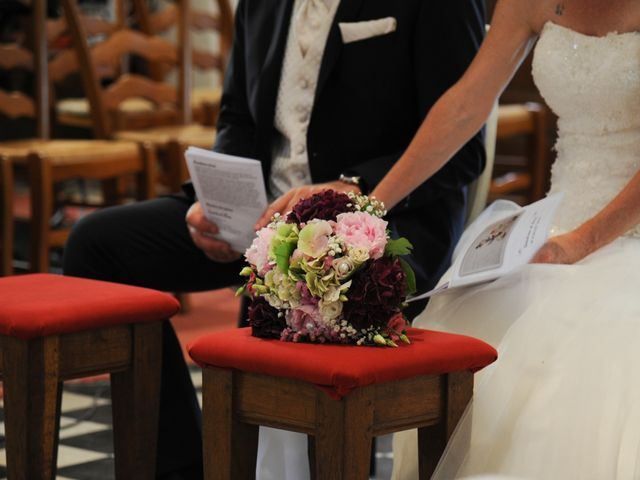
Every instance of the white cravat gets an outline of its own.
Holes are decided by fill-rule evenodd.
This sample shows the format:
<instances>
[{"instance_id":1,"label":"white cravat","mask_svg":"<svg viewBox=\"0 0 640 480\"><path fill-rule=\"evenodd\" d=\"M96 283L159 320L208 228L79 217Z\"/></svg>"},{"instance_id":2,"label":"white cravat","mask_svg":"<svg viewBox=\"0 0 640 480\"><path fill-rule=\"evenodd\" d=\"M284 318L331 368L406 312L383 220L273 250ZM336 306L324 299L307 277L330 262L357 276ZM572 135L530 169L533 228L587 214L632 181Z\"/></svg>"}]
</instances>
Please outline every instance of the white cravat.
<instances>
[{"instance_id":1,"label":"white cravat","mask_svg":"<svg viewBox=\"0 0 640 480\"><path fill-rule=\"evenodd\" d=\"M316 31L321 24L323 24L331 13L330 6L330 0L304 0L296 15L295 21L295 32L303 58L308 51L316 36Z\"/></svg>"}]
</instances>

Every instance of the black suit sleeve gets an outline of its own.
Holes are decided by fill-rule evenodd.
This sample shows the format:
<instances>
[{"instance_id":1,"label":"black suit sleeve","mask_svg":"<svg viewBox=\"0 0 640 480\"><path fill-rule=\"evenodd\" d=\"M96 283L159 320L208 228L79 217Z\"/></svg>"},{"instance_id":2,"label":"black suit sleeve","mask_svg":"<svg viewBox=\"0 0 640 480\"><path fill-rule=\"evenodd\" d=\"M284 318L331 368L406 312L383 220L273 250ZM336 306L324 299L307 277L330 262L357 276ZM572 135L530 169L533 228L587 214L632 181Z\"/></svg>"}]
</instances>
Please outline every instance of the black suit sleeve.
<instances>
[{"instance_id":1,"label":"black suit sleeve","mask_svg":"<svg viewBox=\"0 0 640 480\"><path fill-rule=\"evenodd\" d=\"M474 57L484 37L485 27L484 6L482 0L437 0L422 3L419 19L416 24L414 57L416 86L418 93L420 115L423 119L433 105L462 75ZM438 172L414 191L398 208L421 206L432 202L446 190L457 189L469 183L481 173L485 162L483 133L479 132ZM367 190L372 190L400 157L403 152L396 152L392 154L368 160L350 168L348 173L360 176Z\"/></svg>"},{"instance_id":2,"label":"black suit sleeve","mask_svg":"<svg viewBox=\"0 0 640 480\"><path fill-rule=\"evenodd\" d=\"M246 2L241 0L236 8L234 38L229 63L226 71L221 102L221 109L217 124L217 133L214 150L219 152L251 158L255 158L257 153L255 137L256 127L254 119L251 114L247 98L245 58L245 26L244 22L246 6Z\"/></svg>"}]
</instances>

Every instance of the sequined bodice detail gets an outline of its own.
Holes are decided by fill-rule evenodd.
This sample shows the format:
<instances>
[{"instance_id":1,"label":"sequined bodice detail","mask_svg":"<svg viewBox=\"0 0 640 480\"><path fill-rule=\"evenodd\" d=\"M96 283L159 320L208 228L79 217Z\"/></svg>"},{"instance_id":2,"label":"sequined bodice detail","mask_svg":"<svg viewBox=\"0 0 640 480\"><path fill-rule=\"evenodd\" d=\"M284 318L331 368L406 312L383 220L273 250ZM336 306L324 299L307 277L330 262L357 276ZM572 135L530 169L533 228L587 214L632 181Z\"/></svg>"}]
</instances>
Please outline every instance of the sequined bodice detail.
<instances>
[{"instance_id":1,"label":"sequined bodice detail","mask_svg":"<svg viewBox=\"0 0 640 480\"><path fill-rule=\"evenodd\" d=\"M602 37L588 36L549 22L543 28L535 49L533 63L534 80L546 102L558 116L558 140L555 147L558 156L552 167L551 192L564 191L565 197L556 217L556 231L568 231L591 217L607 204L624 186L640 168L640 33L612 33ZM640 224L627 234L640 237Z\"/></svg>"}]
</instances>

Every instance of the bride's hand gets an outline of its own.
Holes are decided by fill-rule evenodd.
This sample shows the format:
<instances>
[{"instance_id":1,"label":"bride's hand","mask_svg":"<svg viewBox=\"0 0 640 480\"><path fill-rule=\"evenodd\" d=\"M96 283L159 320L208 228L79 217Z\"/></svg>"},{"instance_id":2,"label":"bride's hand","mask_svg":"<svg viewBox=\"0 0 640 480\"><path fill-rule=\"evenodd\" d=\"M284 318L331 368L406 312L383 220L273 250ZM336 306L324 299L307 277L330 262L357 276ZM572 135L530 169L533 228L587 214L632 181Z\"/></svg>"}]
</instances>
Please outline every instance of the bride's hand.
<instances>
[{"instance_id":1,"label":"bride's hand","mask_svg":"<svg viewBox=\"0 0 640 480\"><path fill-rule=\"evenodd\" d=\"M577 262L588 255L592 251L588 248L588 244L580 233L572 231L565 234L556 236L551 238L540 248L531 261L533 263L566 264L572 264Z\"/></svg>"}]
</instances>

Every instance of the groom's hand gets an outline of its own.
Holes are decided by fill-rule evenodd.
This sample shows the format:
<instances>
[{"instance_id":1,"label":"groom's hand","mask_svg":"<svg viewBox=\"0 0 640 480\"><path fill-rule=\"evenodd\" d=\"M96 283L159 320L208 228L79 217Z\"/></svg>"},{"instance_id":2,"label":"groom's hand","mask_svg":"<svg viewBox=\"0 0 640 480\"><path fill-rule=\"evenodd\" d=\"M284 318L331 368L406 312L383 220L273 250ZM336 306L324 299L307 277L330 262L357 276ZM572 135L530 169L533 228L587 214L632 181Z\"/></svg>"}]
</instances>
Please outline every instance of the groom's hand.
<instances>
[{"instance_id":1,"label":"groom's hand","mask_svg":"<svg viewBox=\"0 0 640 480\"><path fill-rule=\"evenodd\" d=\"M319 184L314 184L293 188L270 204L256 224L254 229L259 230L269 223L274 214L279 213L283 216L292 210L299 200L309 197L316 193L331 189L336 191L345 193L349 192L353 192L357 194L361 193L360 189L356 186L340 181L335 181Z\"/></svg>"},{"instance_id":2,"label":"groom's hand","mask_svg":"<svg viewBox=\"0 0 640 480\"><path fill-rule=\"evenodd\" d=\"M221 263L230 263L240 258L241 254L234 251L228 243L214 237L220 232L216 224L206 219L200 202L195 202L189 209L186 215L186 222L189 233L195 245L202 250L207 257L212 260Z\"/></svg>"}]
</instances>

